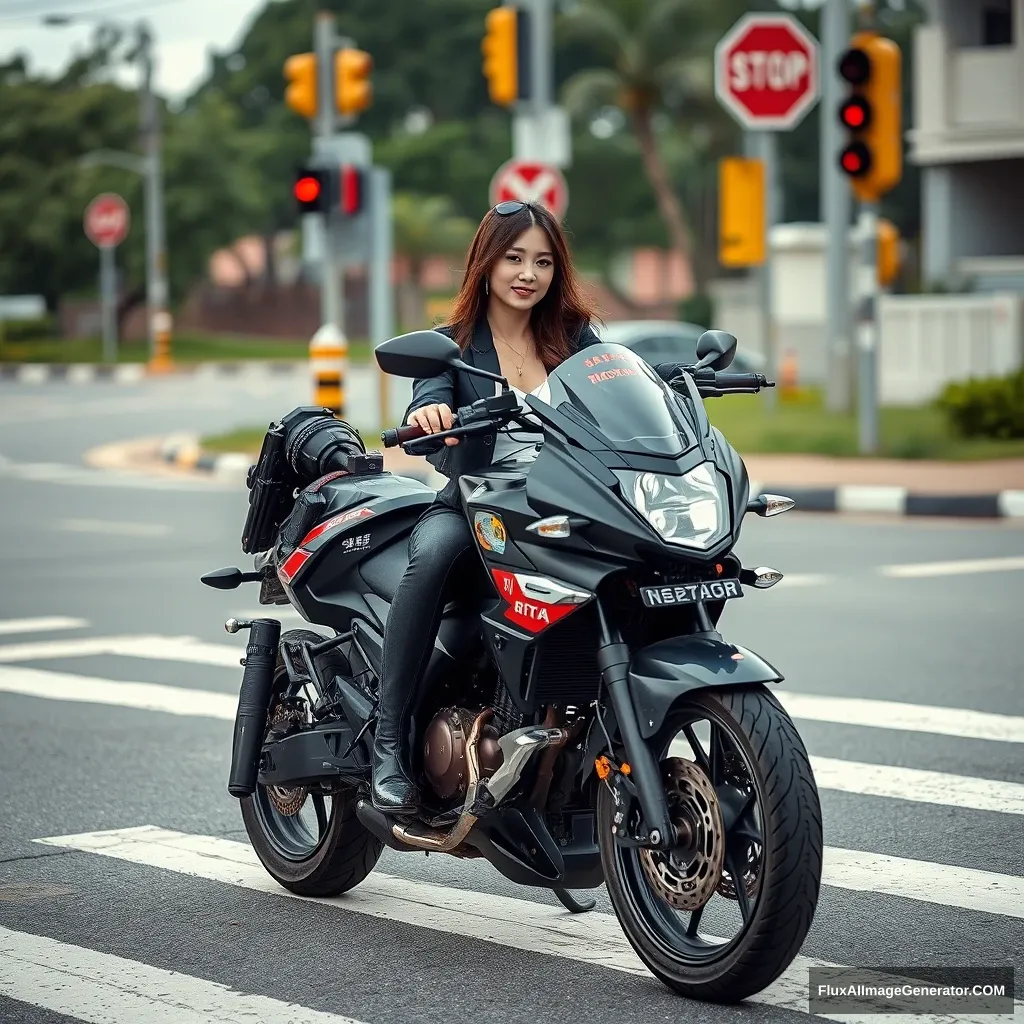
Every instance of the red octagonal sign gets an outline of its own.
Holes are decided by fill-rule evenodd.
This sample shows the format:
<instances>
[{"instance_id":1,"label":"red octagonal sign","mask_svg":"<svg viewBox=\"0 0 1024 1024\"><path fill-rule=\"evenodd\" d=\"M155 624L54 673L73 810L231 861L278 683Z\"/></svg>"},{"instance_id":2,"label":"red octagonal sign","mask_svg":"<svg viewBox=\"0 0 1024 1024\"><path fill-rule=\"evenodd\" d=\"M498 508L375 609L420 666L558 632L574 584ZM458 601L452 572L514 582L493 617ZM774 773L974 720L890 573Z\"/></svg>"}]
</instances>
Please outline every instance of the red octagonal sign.
<instances>
[{"instance_id":1,"label":"red octagonal sign","mask_svg":"<svg viewBox=\"0 0 1024 1024\"><path fill-rule=\"evenodd\" d=\"M818 44L795 18L785 14L753 13L742 17L716 47L715 62L716 96L743 126L751 130L787 130L796 126L818 99L819 89Z\"/></svg>"},{"instance_id":2,"label":"red octagonal sign","mask_svg":"<svg viewBox=\"0 0 1024 1024\"><path fill-rule=\"evenodd\" d=\"M95 197L87 207L84 218L84 229L87 236L98 248L118 246L127 236L130 225L130 216L129 209L122 197L114 193L104 193Z\"/></svg>"}]
</instances>

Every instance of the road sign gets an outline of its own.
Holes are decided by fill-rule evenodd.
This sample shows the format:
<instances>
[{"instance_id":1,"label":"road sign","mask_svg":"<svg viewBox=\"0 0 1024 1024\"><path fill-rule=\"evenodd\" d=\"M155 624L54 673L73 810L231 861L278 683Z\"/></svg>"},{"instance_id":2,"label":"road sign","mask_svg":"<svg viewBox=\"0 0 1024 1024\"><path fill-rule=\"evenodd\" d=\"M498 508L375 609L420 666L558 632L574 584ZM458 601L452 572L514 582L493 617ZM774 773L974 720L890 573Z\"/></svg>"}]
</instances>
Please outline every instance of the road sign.
<instances>
[{"instance_id":1,"label":"road sign","mask_svg":"<svg viewBox=\"0 0 1024 1024\"><path fill-rule=\"evenodd\" d=\"M119 195L112 193L104 193L95 197L87 207L84 218L84 227L86 235L97 247L104 248L114 247L122 243L128 233L130 225L130 214L128 206Z\"/></svg>"},{"instance_id":2,"label":"road sign","mask_svg":"<svg viewBox=\"0 0 1024 1024\"><path fill-rule=\"evenodd\" d=\"M796 126L817 101L819 94L819 59L817 42L794 17L785 14L753 13L742 17L718 43L715 56L715 83L718 100L748 130L789 130Z\"/></svg>"},{"instance_id":3,"label":"road sign","mask_svg":"<svg viewBox=\"0 0 1024 1024\"><path fill-rule=\"evenodd\" d=\"M500 167L493 177L490 186L491 205L510 200L518 200L534 202L547 208L555 218L560 220L568 208L568 188L565 178L557 167L544 162L512 159Z\"/></svg>"}]
</instances>

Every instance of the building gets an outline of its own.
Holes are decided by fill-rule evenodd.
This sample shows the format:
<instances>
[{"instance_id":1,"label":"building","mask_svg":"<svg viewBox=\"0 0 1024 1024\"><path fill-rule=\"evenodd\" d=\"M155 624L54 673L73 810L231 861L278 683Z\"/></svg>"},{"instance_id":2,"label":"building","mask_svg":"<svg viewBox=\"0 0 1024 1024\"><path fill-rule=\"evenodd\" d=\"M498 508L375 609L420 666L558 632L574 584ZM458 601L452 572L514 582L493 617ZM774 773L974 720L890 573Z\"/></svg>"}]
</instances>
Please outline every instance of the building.
<instances>
[{"instance_id":1,"label":"building","mask_svg":"<svg viewBox=\"0 0 1024 1024\"><path fill-rule=\"evenodd\" d=\"M908 133L909 159L922 168L922 272L925 285L958 288L968 284L981 291L1024 290L1024 22L1024 0L925 0L929 20L917 28L914 44L914 125Z\"/></svg>"}]
</instances>

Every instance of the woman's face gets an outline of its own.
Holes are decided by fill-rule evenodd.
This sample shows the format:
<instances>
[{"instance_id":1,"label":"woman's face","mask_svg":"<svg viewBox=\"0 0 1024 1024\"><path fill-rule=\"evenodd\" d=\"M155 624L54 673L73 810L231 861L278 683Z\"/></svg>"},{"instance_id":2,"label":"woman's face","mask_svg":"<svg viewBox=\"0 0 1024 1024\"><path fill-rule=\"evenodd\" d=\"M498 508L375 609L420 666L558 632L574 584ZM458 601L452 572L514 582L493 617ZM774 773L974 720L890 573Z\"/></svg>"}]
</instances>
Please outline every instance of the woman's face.
<instances>
[{"instance_id":1,"label":"woman's face","mask_svg":"<svg viewBox=\"0 0 1024 1024\"><path fill-rule=\"evenodd\" d=\"M491 298L518 310L529 310L545 297L554 276L554 259L551 242L545 232L538 226L532 226L520 235L497 261L492 270L489 280Z\"/></svg>"}]
</instances>

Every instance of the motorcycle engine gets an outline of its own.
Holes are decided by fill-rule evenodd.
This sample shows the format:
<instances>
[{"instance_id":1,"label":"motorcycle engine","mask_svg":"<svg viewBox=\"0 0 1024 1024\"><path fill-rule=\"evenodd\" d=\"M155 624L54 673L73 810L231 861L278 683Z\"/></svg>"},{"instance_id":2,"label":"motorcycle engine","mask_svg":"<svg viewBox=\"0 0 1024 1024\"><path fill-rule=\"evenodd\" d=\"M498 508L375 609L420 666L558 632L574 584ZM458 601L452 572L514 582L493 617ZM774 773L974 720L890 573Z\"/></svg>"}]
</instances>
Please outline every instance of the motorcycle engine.
<instances>
[{"instance_id":1,"label":"motorcycle engine","mask_svg":"<svg viewBox=\"0 0 1024 1024\"><path fill-rule=\"evenodd\" d=\"M438 712L430 722L424 735L424 772L434 791L442 799L465 796L468 785L468 765L466 757L467 742L473 722L479 713L462 708L446 708ZM489 723L483 728L479 746L479 764L482 778L489 778L502 764L503 756L498 745L499 731Z\"/></svg>"}]
</instances>

